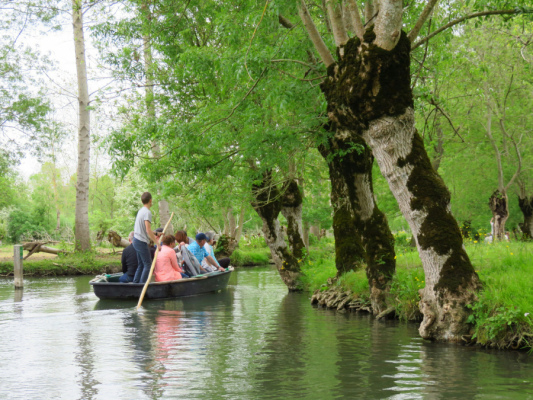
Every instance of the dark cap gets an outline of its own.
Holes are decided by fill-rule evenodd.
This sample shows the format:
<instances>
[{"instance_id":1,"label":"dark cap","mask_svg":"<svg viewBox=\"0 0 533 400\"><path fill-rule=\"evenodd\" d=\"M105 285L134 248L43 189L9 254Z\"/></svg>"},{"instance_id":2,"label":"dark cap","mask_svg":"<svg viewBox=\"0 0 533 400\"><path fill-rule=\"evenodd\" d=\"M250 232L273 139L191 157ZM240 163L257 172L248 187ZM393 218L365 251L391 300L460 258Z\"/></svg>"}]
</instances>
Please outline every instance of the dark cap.
<instances>
[{"instance_id":1,"label":"dark cap","mask_svg":"<svg viewBox=\"0 0 533 400\"><path fill-rule=\"evenodd\" d=\"M163 228L158 228L154 231L157 233L162 233L163 232Z\"/></svg>"},{"instance_id":2,"label":"dark cap","mask_svg":"<svg viewBox=\"0 0 533 400\"><path fill-rule=\"evenodd\" d=\"M198 233L195 238L196 238L197 241L206 240L206 241L208 240L207 236L203 233Z\"/></svg>"}]
</instances>

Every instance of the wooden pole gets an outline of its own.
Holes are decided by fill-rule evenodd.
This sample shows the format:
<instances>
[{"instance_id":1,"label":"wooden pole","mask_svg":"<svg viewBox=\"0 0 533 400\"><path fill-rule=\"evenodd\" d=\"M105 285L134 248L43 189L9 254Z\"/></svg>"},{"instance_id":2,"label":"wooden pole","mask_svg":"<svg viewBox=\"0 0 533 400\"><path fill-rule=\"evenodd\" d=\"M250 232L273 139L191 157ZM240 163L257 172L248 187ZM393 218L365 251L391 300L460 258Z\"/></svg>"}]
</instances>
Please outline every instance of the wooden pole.
<instances>
[{"instance_id":1,"label":"wooden pole","mask_svg":"<svg viewBox=\"0 0 533 400\"><path fill-rule=\"evenodd\" d=\"M23 245L14 245L14 284L15 288L22 288L23 286Z\"/></svg>"},{"instance_id":2,"label":"wooden pole","mask_svg":"<svg viewBox=\"0 0 533 400\"><path fill-rule=\"evenodd\" d=\"M152 276L155 266L156 261L159 251L159 246L156 250L149 274L142 291L139 300L137 307L137 311L139 309L141 305ZM164 228L161 236L164 236L167 229L173 217L174 213L172 213Z\"/></svg>"}]
</instances>

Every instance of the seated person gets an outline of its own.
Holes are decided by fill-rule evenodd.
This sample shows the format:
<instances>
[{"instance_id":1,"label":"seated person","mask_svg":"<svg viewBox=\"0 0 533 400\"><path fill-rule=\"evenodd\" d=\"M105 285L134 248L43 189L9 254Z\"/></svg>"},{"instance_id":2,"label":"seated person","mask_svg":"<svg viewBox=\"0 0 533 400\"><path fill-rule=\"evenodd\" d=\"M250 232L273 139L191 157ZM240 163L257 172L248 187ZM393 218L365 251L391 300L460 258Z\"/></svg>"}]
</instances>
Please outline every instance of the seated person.
<instances>
[{"instance_id":1,"label":"seated person","mask_svg":"<svg viewBox=\"0 0 533 400\"><path fill-rule=\"evenodd\" d=\"M181 279L183 270L179 267L174 250L175 240L174 236L170 235L165 235L162 242L163 244L156 260L154 273L156 282L168 281Z\"/></svg>"},{"instance_id":2,"label":"seated person","mask_svg":"<svg viewBox=\"0 0 533 400\"><path fill-rule=\"evenodd\" d=\"M150 242L150 253L152 261L153 261L157 247L153 242ZM158 228L153 232L155 237L160 241L160 239L163 234L163 228Z\"/></svg>"},{"instance_id":3,"label":"seated person","mask_svg":"<svg viewBox=\"0 0 533 400\"><path fill-rule=\"evenodd\" d=\"M196 236L196 241L188 245L188 249L198 261L201 265L204 258L208 265L214 268L213 270L217 270L224 271L224 269L218 265L216 261L207 251L204 247L207 241L207 236L203 233L198 233Z\"/></svg>"},{"instance_id":4,"label":"seated person","mask_svg":"<svg viewBox=\"0 0 533 400\"><path fill-rule=\"evenodd\" d=\"M221 268L226 269L228 267L230 263L230 259L228 258L223 258L219 260L215 258L214 251L214 246L215 242L214 239L215 233L211 231L204 234L207 236L207 242L204 246L208 253L217 263L218 267L223 267ZM202 267L206 268L207 263L204 258L204 260L202 263Z\"/></svg>"},{"instance_id":5,"label":"seated person","mask_svg":"<svg viewBox=\"0 0 533 400\"><path fill-rule=\"evenodd\" d=\"M138 265L137 254L134 247L131 245L134 235L133 230L129 235L128 240L129 238L130 245L124 249L122 253L121 262L123 275L119 279L120 282L125 283L133 282L133 279Z\"/></svg>"}]
</instances>

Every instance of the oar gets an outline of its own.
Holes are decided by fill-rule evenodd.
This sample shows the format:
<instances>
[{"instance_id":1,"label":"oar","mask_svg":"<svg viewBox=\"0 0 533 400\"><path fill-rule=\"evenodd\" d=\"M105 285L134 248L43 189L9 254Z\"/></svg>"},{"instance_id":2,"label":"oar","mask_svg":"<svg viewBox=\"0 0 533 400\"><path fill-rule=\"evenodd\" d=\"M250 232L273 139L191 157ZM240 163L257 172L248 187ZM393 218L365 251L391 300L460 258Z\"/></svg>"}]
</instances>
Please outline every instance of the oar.
<instances>
[{"instance_id":1,"label":"oar","mask_svg":"<svg viewBox=\"0 0 533 400\"><path fill-rule=\"evenodd\" d=\"M146 282L141 293L137 307L137 311L139 309L141 305L152 276L155 266L156 261L159 251L161 244L158 246L154 255L154 259L152 263L150 271ZM173 217L174 213L172 213L162 232L162 236L164 236L165 232L167 229L169 224Z\"/></svg>"}]
</instances>

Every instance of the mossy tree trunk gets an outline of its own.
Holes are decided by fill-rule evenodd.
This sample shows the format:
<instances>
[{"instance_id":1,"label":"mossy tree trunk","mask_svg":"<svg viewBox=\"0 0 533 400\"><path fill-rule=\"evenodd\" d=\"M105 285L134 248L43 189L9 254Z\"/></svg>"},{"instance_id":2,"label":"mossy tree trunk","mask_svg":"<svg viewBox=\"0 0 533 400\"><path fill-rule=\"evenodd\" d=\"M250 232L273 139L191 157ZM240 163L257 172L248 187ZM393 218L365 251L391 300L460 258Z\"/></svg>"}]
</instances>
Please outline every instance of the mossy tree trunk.
<instances>
[{"instance_id":1,"label":"mossy tree trunk","mask_svg":"<svg viewBox=\"0 0 533 400\"><path fill-rule=\"evenodd\" d=\"M282 197L281 200L281 214L287 219L287 237L288 235L290 249L294 257L301 261L304 256L303 249L305 248L305 244L303 238L302 207L303 199L298 184L294 179L290 179L287 183L284 184Z\"/></svg>"},{"instance_id":2,"label":"mossy tree trunk","mask_svg":"<svg viewBox=\"0 0 533 400\"><path fill-rule=\"evenodd\" d=\"M336 254L341 260L338 267L351 269L365 262L373 311L378 314L387 308L386 298L395 269L396 264L395 260L394 239L389 227L385 216L378 208L374 200L372 180L372 170L373 158L370 150L361 137L352 132L338 129L335 135L329 142L329 150L321 148L322 154L328 163L332 185L332 204L339 204L334 209L334 231L336 236ZM337 242L338 236L341 242Z\"/></svg>"},{"instance_id":3,"label":"mossy tree trunk","mask_svg":"<svg viewBox=\"0 0 533 400\"><path fill-rule=\"evenodd\" d=\"M529 240L533 239L533 196L520 195L519 200L519 206L523 214L524 218L524 222L519 225L523 233L523 240Z\"/></svg>"},{"instance_id":4,"label":"mossy tree trunk","mask_svg":"<svg viewBox=\"0 0 533 400\"><path fill-rule=\"evenodd\" d=\"M355 220L352 208L348 199L348 191L341 171L341 159L335 156L329 147L321 146L319 150L326 160L328 165L331 185L331 191L330 195L333 211L333 230L335 242L335 260L337 272L337 276L350 271L362 268L364 264L364 251L356 229Z\"/></svg>"},{"instance_id":5,"label":"mossy tree trunk","mask_svg":"<svg viewBox=\"0 0 533 400\"><path fill-rule=\"evenodd\" d=\"M508 197L505 191L496 190L491 196L489 200L489 206L492 212L493 216L493 240L505 240L505 225L507 220L509 216L509 210Z\"/></svg>"},{"instance_id":6,"label":"mossy tree trunk","mask_svg":"<svg viewBox=\"0 0 533 400\"><path fill-rule=\"evenodd\" d=\"M376 32L389 31L390 36L377 37L372 29L368 29L362 40L353 38L339 48L339 61L328 66L328 75L321 87L327 98L329 119L342 131L356 133L362 137L370 148L415 237L420 257L424 267L426 287L421 290L420 309L424 316L419 332L423 338L460 341L462 335L470 331L466 321L469 313L466 305L472 302L481 284L464 249L459 227L450 210L450 195L443 181L432 167L422 141L414 126L413 98L410 86L410 42L405 33L400 31L402 17L394 32L376 23Z\"/></svg>"},{"instance_id":7,"label":"mossy tree trunk","mask_svg":"<svg viewBox=\"0 0 533 400\"><path fill-rule=\"evenodd\" d=\"M253 185L252 192L254 200L252 206L262 221L262 230L274 262L283 281L290 291L297 291L301 290L300 283L300 278L301 272L299 259L292 254L285 241L283 229L278 219L280 213L283 206L282 194L277 186L272 181L272 176L271 172L266 172L263 177L260 185Z\"/></svg>"}]
</instances>

